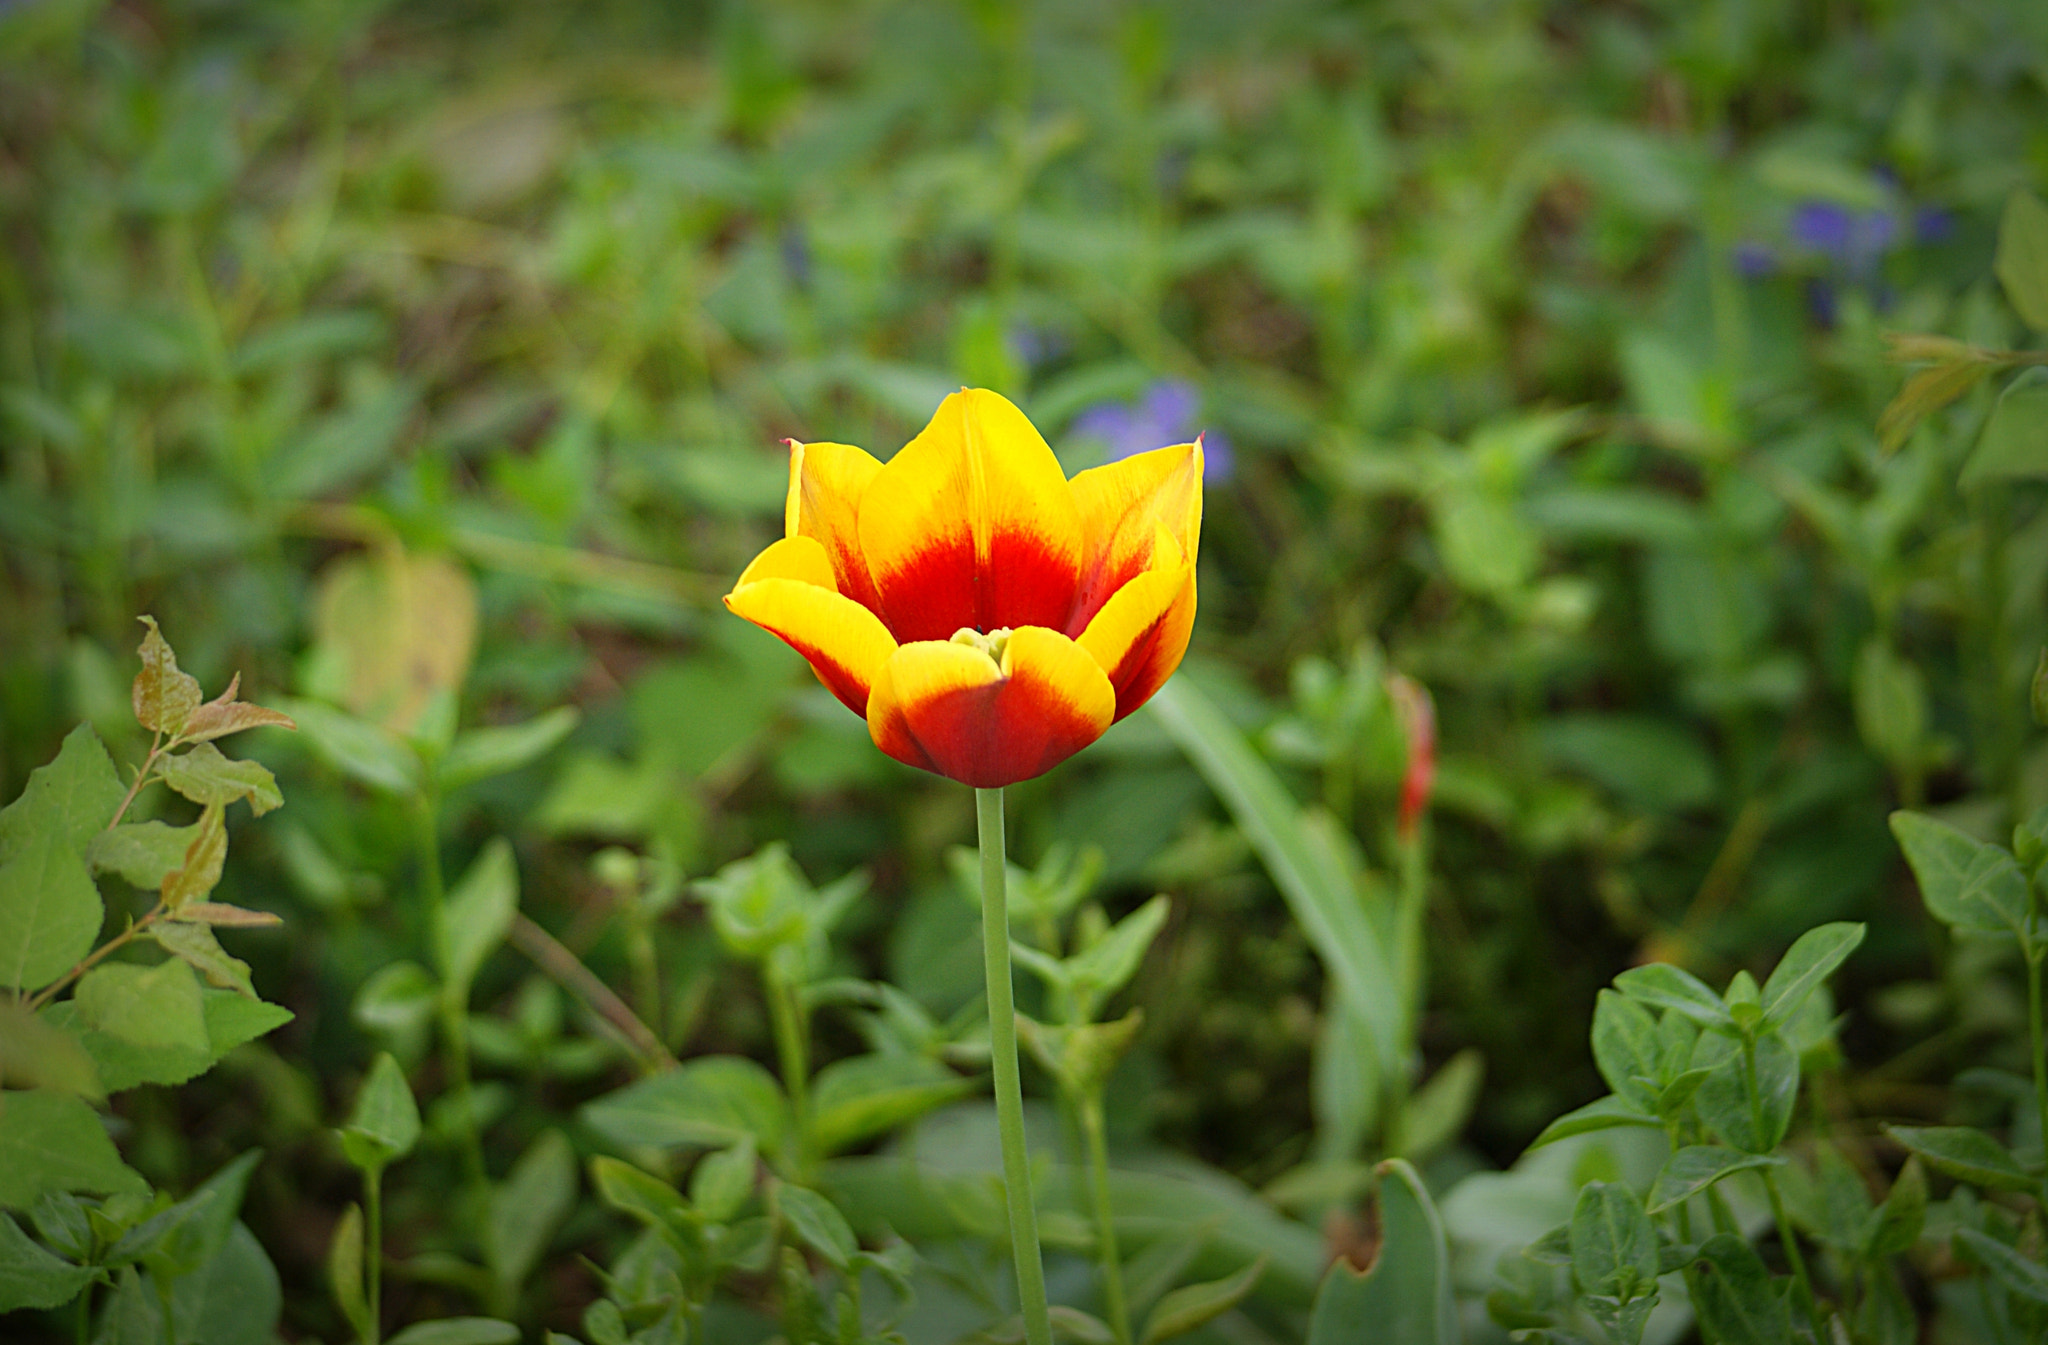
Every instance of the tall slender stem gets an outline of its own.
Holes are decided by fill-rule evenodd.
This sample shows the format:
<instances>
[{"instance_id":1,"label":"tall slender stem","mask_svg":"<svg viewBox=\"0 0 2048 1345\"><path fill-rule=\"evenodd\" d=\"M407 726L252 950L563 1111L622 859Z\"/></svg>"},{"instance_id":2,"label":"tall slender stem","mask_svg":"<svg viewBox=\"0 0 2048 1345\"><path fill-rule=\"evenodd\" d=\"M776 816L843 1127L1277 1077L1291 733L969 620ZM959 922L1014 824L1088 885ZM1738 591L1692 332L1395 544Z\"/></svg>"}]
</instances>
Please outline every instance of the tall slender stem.
<instances>
[{"instance_id":1,"label":"tall slender stem","mask_svg":"<svg viewBox=\"0 0 2048 1345\"><path fill-rule=\"evenodd\" d=\"M481 1196L488 1184L474 1104L466 1030L466 987L455 986L450 978L453 967L453 940L446 907L445 887L439 852L438 809L431 792L418 795L414 812L422 891L425 899L434 956L442 977L438 1002L441 1034L459 1124L465 1172L474 1192Z\"/></svg>"},{"instance_id":2,"label":"tall slender stem","mask_svg":"<svg viewBox=\"0 0 2048 1345\"><path fill-rule=\"evenodd\" d=\"M2048 946L2031 942L2026 950L2029 996L2029 1013L2035 1093L2044 1155L2048 1155L2048 1036L2044 1036L2043 1003L2043 962L2048 953Z\"/></svg>"},{"instance_id":3,"label":"tall slender stem","mask_svg":"<svg viewBox=\"0 0 2048 1345\"><path fill-rule=\"evenodd\" d=\"M810 1128L807 1094L809 1056L795 990L771 953L761 966L784 1085L796 1123L800 1167L807 1168L811 1155L809 1140Z\"/></svg>"},{"instance_id":4,"label":"tall slender stem","mask_svg":"<svg viewBox=\"0 0 2048 1345\"><path fill-rule=\"evenodd\" d=\"M1009 945L1003 789L976 790L978 832L981 858L983 945L993 1073L1011 1239L1027 1345L1051 1345L1051 1331L1026 1145Z\"/></svg>"},{"instance_id":5,"label":"tall slender stem","mask_svg":"<svg viewBox=\"0 0 2048 1345\"><path fill-rule=\"evenodd\" d=\"M1092 1201L1104 1301L1117 1345L1131 1345L1132 1338L1113 1218L1113 1207L1109 1188L1105 1128L1099 1084L1094 1091L1080 1099L1080 1115L1086 1139Z\"/></svg>"},{"instance_id":6,"label":"tall slender stem","mask_svg":"<svg viewBox=\"0 0 2048 1345\"><path fill-rule=\"evenodd\" d=\"M382 1258L381 1219L381 1165L365 1171L365 1223L366 1245L365 1266L368 1329L365 1345L379 1345L381 1334L381 1262Z\"/></svg>"}]
</instances>

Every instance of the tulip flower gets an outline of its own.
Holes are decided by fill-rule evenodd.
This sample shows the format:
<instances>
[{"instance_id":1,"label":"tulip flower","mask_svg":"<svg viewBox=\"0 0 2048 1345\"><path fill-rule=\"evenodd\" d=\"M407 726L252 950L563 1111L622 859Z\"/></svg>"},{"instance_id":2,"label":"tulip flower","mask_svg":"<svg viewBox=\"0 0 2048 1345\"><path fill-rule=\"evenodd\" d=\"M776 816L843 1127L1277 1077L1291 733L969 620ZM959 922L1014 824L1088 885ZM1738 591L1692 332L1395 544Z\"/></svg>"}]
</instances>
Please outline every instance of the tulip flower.
<instances>
[{"instance_id":1,"label":"tulip flower","mask_svg":"<svg viewBox=\"0 0 2048 1345\"><path fill-rule=\"evenodd\" d=\"M1180 663L1194 622L1203 461L1200 440L1147 451L1067 479L1051 449L1019 409L994 391L968 388L946 398L925 429L886 463L849 444L792 442L785 534L749 564L725 600L729 609L790 643L841 701L866 719L875 745L895 759L981 789L997 788L1039 775L1083 748L1151 697Z\"/></svg>"}]
</instances>

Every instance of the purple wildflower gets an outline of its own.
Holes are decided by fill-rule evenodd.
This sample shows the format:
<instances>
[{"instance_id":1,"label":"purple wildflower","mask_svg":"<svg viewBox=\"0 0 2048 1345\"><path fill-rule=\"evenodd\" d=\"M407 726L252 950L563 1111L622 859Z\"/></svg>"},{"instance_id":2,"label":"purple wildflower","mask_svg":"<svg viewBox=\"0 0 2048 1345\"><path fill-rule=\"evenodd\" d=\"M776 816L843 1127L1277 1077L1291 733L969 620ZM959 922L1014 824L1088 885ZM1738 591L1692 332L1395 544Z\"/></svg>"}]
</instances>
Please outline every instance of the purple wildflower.
<instances>
[{"instance_id":1,"label":"purple wildflower","mask_svg":"<svg viewBox=\"0 0 2048 1345\"><path fill-rule=\"evenodd\" d=\"M1109 460L1119 460L1141 452L1194 439L1199 431L1199 392L1192 384L1176 380L1162 380L1152 383L1136 405L1106 401L1079 413L1071 425L1072 434L1099 439L1107 447ZM1205 461L1204 478L1210 484L1228 480L1234 468L1234 454L1225 436L1213 431L1202 435Z\"/></svg>"}]
</instances>

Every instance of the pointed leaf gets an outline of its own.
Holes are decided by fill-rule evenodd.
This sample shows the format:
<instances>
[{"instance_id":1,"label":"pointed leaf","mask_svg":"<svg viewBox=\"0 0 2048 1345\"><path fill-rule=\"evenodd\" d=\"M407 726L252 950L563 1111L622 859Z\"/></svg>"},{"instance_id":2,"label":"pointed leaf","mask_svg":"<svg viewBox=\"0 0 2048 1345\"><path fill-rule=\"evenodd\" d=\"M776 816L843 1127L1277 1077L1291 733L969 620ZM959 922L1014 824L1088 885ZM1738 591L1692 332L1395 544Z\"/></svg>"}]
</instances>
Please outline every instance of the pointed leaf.
<instances>
[{"instance_id":1,"label":"pointed leaf","mask_svg":"<svg viewBox=\"0 0 2048 1345\"><path fill-rule=\"evenodd\" d=\"M586 1123L616 1144L724 1148L751 1136L764 1153L778 1153L788 1123L787 1106L779 1082L756 1062L740 1056L706 1056L639 1081L585 1105L581 1114Z\"/></svg>"},{"instance_id":2,"label":"pointed leaf","mask_svg":"<svg viewBox=\"0 0 2048 1345\"><path fill-rule=\"evenodd\" d=\"M74 995L80 1015L91 1028L136 1046L205 1052L209 1046L200 987L189 966L175 958L150 967L129 963L108 963L95 968L78 982Z\"/></svg>"},{"instance_id":3,"label":"pointed leaf","mask_svg":"<svg viewBox=\"0 0 2048 1345\"><path fill-rule=\"evenodd\" d=\"M457 1317L417 1323L386 1339L385 1345L517 1345L521 1337L518 1327L512 1323L497 1319L478 1317Z\"/></svg>"},{"instance_id":4,"label":"pointed leaf","mask_svg":"<svg viewBox=\"0 0 2048 1345\"><path fill-rule=\"evenodd\" d=\"M1568 1230L1573 1273L1584 1293L1627 1300L1654 1292L1659 1262L1657 1234L1636 1195L1620 1182L1592 1182L1580 1189Z\"/></svg>"},{"instance_id":5,"label":"pointed leaf","mask_svg":"<svg viewBox=\"0 0 2048 1345\"><path fill-rule=\"evenodd\" d=\"M580 711L564 705L520 724L472 729L457 735L437 769L438 784L445 790L516 770L540 759L568 736L580 721Z\"/></svg>"},{"instance_id":6,"label":"pointed leaf","mask_svg":"<svg viewBox=\"0 0 2048 1345\"><path fill-rule=\"evenodd\" d=\"M420 1135L420 1113L400 1066L389 1052L378 1055L359 1090L354 1109L342 1133L351 1163L361 1168L379 1168L410 1154Z\"/></svg>"},{"instance_id":7,"label":"pointed leaf","mask_svg":"<svg viewBox=\"0 0 2048 1345\"><path fill-rule=\"evenodd\" d=\"M195 829L180 867L165 874L160 891L161 900L170 912L175 913L188 903L203 897L217 885L223 871L227 845L223 805L216 803L206 807Z\"/></svg>"},{"instance_id":8,"label":"pointed leaf","mask_svg":"<svg viewBox=\"0 0 2048 1345\"><path fill-rule=\"evenodd\" d=\"M259 816L281 805L283 799L271 772L256 761L226 758L211 742L203 742L181 753L161 756L156 771L168 786L182 796L203 806L223 806L246 798L253 812Z\"/></svg>"},{"instance_id":9,"label":"pointed leaf","mask_svg":"<svg viewBox=\"0 0 2048 1345\"><path fill-rule=\"evenodd\" d=\"M814 1082L810 1120L813 1143L822 1156L839 1153L978 1090L981 1081L960 1076L925 1056L871 1054L834 1062L819 1072Z\"/></svg>"},{"instance_id":10,"label":"pointed leaf","mask_svg":"<svg viewBox=\"0 0 2048 1345\"><path fill-rule=\"evenodd\" d=\"M1268 1265L1270 1258L1263 1255L1236 1273L1226 1278L1177 1288L1163 1296L1149 1315L1141 1336L1140 1345L1152 1345L1193 1331L1234 1308L1250 1294Z\"/></svg>"},{"instance_id":11,"label":"pointed leaf","mask_svg":"<svg viewBox=\"0 0 2048 1345\"><path fill-rule=\"evenodd\" d=\"M26 1309L54 1309L73 1300L95 1278L92 1268L68 1263L28 1237L10 1217L0 1213L0 1314Z\"/></svg>"},{"instance_id":12,"label":"pointed leaf","mask_svg":"<svg viewBox=\"0 0 2048 1345\"><path fill-rule=\"evenodd\" d=\"M2009 1150L1983 1131L1967 1127L1919 1127L1888 1125L1883 1128L1894 1140L1951 1176L1985 1188L2033 1193L2040 1190L2040 1182L2029 1174Z\"/></svg>"},{"instance_id":13,"label":"pointed leaf","mask_svg":"<svg viewBox=\"0 0 2048 1345\"><path fill-rule=\"evenodd\" d=\"M486 958L504 940L518 909L518 874L510 844L502 837L494 837L484 848L449 895L446 904L448 966L442 968L445 981L457 999L466 1003L470 986Z\"/></svg>"},{"instance_id":14,"label":"pointed leaf","mask_svg":"<svg viewBox=\"0 0 2048 1345\"><path fill-rule=\"evenodd\" d=\"M284 703L317 755L337 769L361 783L392 794L405 795L418 791L423 769L417 753L387 730L328 705L306 700L289 700Z\"/></svg>"},{"instance_id":15,"label":"pointed leaf","mask_svg":"<svg viewBox=\"0 0 2048 1345\"><path fill-rule=\"evenodd\" d=\"M197 826L173 827L157 820L143 823L128 823L97 833L86 848L85 857L94 872L117 874L136 888L158 893L167 874L183 865L185 855L197 833Z\"/></svg>"},{"instance_id":16,"label":"pointed leaf","mask_svg":"<svg viewBox=\"0 0 2048 1345\"><path fill-rule=\"evenodd\" d=\"M371 1332L369 1311L365 1294L364 1271L365 1243L361 1208L352 1202L337 1222L330 1240L326 1261L326 1269L329 1288L349 1325L360 1339L368 1339Z\"/></svg>"},{"instance_id":17,"label":"pointed leaf","mask_svg":"<svg viewBox=\"0 0 2048 1345\"><path fill-rule=\"evenodd\" d=\"M1801 935L1787 951L1762 988L1761 1000L1764 1013L1761 1026L1766 1030L1789 1021L1813 991L1833 973L1862 942L1867 931L1863 923L1835 922L1814 928Z\"/></svg>"},{"instance_id":18,"label":"pointed leaf","mask_svg":"<svg viewBox=\"0 0 2048 1345\"><path fill-rule=\"evenodd\" d=\"M255 997L248 964L228 954L220 945L208 926L179 920L161 920L152 927L151 933L159 945L205 977L214 986Z\"/></svg>"},{"instance_id":19,"label":"pointed leaf","mask_svg":"<svg viewBox=\"0 0 2048 1345\"><path fill-rule=\"evenodd\" d=\"M138 618L148 629L138 651L142 666L133 683L132 700L134 714L142 727L175 738L185 727L190 716L201 704L202 694L198 681L179 669L173 650L161 634L154 618L146 615Z\"/></svg>"},{"instance_id":20,"label":"pointed leaf","mask_svg":"<svg viewBox=\"0 0 2048 1345\"><path fill-rule=\"evenodd\" d=\"M1454 1345L1459 1340L1448 1245L1443 1225L1420 1180L1409 1165L1398 1159L1381 1163L1380 1212L1381 1244L1372 1268L1360 1274L1341 1258L1330 1268L1317 1292L1306 1345L1351 1345L1362 1340L1398 1341L1403 1345Z\"/></svg>"},{"instance_id":21,"label":"pointed leaf","mask_svg":"<svg viewBox=\"0 0 2048 1345\"><path fill-rule=\"evenodd\" d=\"M122 1163L98 1115L80 1099L43 1090L11 1091L0 1097L0 1207L27 1208L47 1193L77 1191L107 1194L123 1193L146 1194L149 1188L140 1175Z\"/></svg>"},{"instance_id":22,"label":"pointed leaf","mask_svg":"<svg viewBox=\"0 0 2048 1345\"><path fill-rule=\"evenodd\" d=\"M800 1240L817 1252L837 1269L844 1271L859 1247L851 1228L839 1210L824 1197L803 1187L784 1183L775 1187L775 1208Z\"/></svg>"},{"instance_id":23,"label":"pointed leaf","mask_svg":"<svg viewBox=\"0 0 2048 1345\"><path fill-rule=\"evenodd\" d=\"M1703 1328L1724 1345L1784 1345L1792 1339L1790 1313L1785 1294L1773 1280L1755 1250L1740 1236L1721 1232L1703 1242L1694 1261L1695 1311Z\"/></svg>"},{"instance_id":24,"label":"pointed leaf","mask_svg":"<svg viewBox=\"0 0 2048 1345\"><path fill-rule=\"evenodd\" d=\"M1649 1196L1647 1212L1651 1215L1661 1214L1704 1191L1723 1178L1735 1172L1783 1164L1785 1160L1780 1156L1751 1154L1732 1149L1712 1146L1686 1146L1672 1155L1657 1175Z\"/></svg>"},{"instance_id":25,"label":"pointed leaf","mask_svg":"<svg viewBox=\"0 0 2048 1345\"><path fill-rule=\"evenodd\" d=\"M2000 223L1993 267L2010 302L2030 328L2038 332L2048 332L2048 206L2026 190L2017 189L2008 197Z\"/></svg>"},{"instance_id":26,"label":"pointed leaf","mask_svg":"<svg viewBox=\"0 0 2048 1345\"><path fill-rule=\"evenodd\" d=\"M2022 1255L2015 1249L1976 1229L1965 1227L1957 1229L1955 1236L2008 1290L2037 1304L2048 1304L2048 1269Z\"/></svg>"},{"instance_id":27,"label":"pointed leaf","mask_svg":"<svg viewBox=\"0 0 2048 1345\"><path fill-rule=\"evenodd\" d=\"M1628 969L1615 978L1614 987L1625 995L1642 1003L1676 1012L1703 1026L1726 1026L1730 1021L1727 1009L1720 997L1696 977L1675 966L1665 963L1653 963Z\"/></svg>"},{"instance_id":28,"label":"pointed leaf","mask_svg":"<svg viewBox=\"0 0 2048 1345\"><path fill-rule=\"evenodd\" d=\"M295 721L282 712L238 701L239 677L238 672L225 693L193 710L181 736L186 742L205 742L251 728L269 726L296 729Z\"/></svg>"},{"instance_id":29,"label":"pointed leaf","mask_svg":"<svg viewBox=\"0 0 2048 1345\"><path fill-rule=\"evenodd\" d=\"M1527 1147L1532 1150L1574 1135L1623 1126L1640 1126L1661 1128L1662 1122L1655 1116L1637 1110L1620 1097L1608 1096L1582 1106L1552 1121Z\"/></svg>"},{"instance_id":30,"label":"pointed leaf","mask_svg":"<svg viewBox=\"0 0 2048 1345\"><path fill-rule=\"evenodd\" d=\"M2008 852L1970 837L1951 826L1921 814L1899 811L1890 815L1890 827L1915 874L1930 913L1947 925L1986 932L2023 934L2028 906L2027 881Z\"/></svg>"}]
</instances>

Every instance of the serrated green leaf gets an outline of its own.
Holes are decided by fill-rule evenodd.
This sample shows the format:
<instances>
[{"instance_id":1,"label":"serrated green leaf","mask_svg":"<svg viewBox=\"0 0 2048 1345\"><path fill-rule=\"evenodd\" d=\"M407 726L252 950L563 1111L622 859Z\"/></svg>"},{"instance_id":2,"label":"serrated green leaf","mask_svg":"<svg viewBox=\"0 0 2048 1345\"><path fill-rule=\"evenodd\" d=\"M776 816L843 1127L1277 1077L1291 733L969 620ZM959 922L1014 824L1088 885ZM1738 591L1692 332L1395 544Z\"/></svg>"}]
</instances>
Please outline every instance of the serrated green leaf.
<instances>
[{"instance_id":1,"label":"serrated green leaf","mask_svg":"<svg viewBox=\"0 0 2048 1345\"><path fill-rule=\"evenodd\" d=\"M144 1084L181 1084L203 1072L229 1050L265 1034L292 1019L290 1010L228 990L203 990L202 1001L208 1039L208 1048L202 1051L139 1047L90 1028L69 999L49 1006L40 1015L51 1024L75 1035L95 1062L105 1091L115 1093Z\"/></svg>"},{"instance_id":2,"label":"serrated green leaf","mask_svg":"<svg viewBox=\"0 0 2048 1345\"><path fill-rule=\"evenodd\" d=\"M10 1217L0 1212L0 1315L22 1309L54 1309L73 1300L95 1278L93 1268L68 1263L28 1237Z\"/></svg>"},{"instance_id":3,"label":"serrated green leaf","mask_svg":"<svg viewBox=\"0 0 2048 1345\"><path fill-rule=\"evenodd\" d=\"M227 758L210 742L202 742L184 752L162 756L157 765L158 774L171 789L198 805L222 807L244 798L258 817L282 804L282 797L272 773L257 761Z\"/></svg>"},{"instance_id":4,"label":"serrated green leaf","mask_svg":"<svg viewBox=\"0 0 2048 1345\"><path fill-rule=\"evenodd\" d=\"M2021 188L2009 196L2001 217L1993 267L2010 303L2032 330L2048 332L2048 205Z\"/></svg>"},{"instance_id":5,"label":"serrated green leaf","mask_svg":"<svg viewBox=\"0 0 2048 1345\"><path fill-rule=\"evenodd\" d=\"M142 727L175 738L185 726L190 715L201 704L202 694L198 681L179 669L174 652L161 633L154 618L146 615L138 618L148 629L138 651L142 667L132 685L132 709Z\"/></svg>"},{"instance_id":6,"label":"serrated green leaf","mask_svg":"<svg viewBox=\"0 0 2048 1345\"><path fill-rule=\"evenodd\" d=\"M0 862L0 988L26 994L57 980L90 952L104 918L103 903L79 852L67 844L61 829L54 827L15 846L7 861Z\"/></svg>"},{"instance_id":7,"label":"serrated green leaf","mask_svg":"<svg viewBox=\"0 0 2048 1345\"><path fill-rule=\"evenodd\" d=\"M47 1193L77 1191L105 1194L148 1192L147 1182L121 1161L97 1114L80 1099L40 1089L0 1094L0 1207L27 1208Z\"/></svg>"},{"instance_id":8,"label":"serrated green leaf","mask_svg":"<svg viewBox=\"0 0 2048 1345\"><path fill-rule=\"evenodd\" d=\"M128 963L107 963L93 969L78 982L73 998L85 1023L95 1030L136 1046L203 1053L210 1049L200 987L190 967L181 960L171 959L149 967Z\"/></svg>"},{"instance_id":9,"label":"serrated green leaf","mask_svg":"<svg viewBox=\"0 0 2048 1345\"><path fill-rule=\"evenodd\" d=\"M167 874L182 866L188 849L197 834L196 826L174 827L159 821L128 823L95 834L84 852L87 862L95 872L116 874L135 887L153 893L158 892Z\"/></svg>"}]
</instances>

